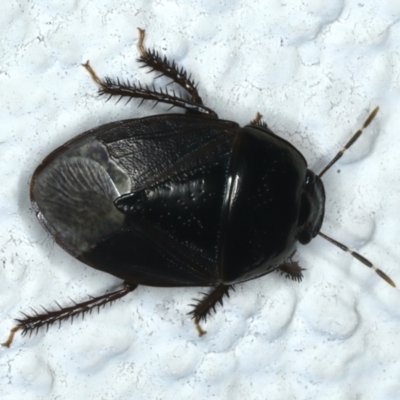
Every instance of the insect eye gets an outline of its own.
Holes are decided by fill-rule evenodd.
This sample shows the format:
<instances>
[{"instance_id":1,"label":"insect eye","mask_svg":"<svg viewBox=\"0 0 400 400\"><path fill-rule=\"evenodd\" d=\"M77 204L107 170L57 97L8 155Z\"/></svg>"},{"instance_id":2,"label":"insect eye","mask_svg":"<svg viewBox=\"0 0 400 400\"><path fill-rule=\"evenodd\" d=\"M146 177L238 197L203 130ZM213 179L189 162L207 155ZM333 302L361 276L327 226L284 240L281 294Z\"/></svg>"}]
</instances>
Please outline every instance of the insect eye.
<instances>
[{"instance_id":1,"label":"insect eye","mask_svg":"<svg viewBox=\"0 0 400 400\"><path fill-rule=\"evenodd\" d=\"M315 183L316 177L315 173L313 171L309 170L307 170L305 181L305 184L308 185L313 185Z\"/></svg>"},{"instance_id":2,"label":"insect eye","mask_svg":"<svg viewBox=\"0 0 400 400\"><path fill-rule=\"evenodd\" d=\"M312 238L310 232L306 230L305 230L300 233L299 233L298 237L298 241L302 244L304 245L309 243L310 242Z\"/></svg>"}]
</instances>

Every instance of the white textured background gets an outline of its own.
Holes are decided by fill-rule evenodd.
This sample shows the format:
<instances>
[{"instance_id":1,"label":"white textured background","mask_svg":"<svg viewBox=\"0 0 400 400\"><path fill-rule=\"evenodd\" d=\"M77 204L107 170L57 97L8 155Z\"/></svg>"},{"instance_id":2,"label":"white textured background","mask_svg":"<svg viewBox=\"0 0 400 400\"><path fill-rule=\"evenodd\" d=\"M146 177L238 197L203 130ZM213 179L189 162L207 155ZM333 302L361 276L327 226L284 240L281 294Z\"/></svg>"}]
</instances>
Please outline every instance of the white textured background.
<instances>
[{"instance_id":1,"label":"white textured background","mask_svg":"<svg viewBox=\"0 0 400 400\"><path fill-rule=\"evenodd\" d=\"M350 1L235 1L135 0L20 1L4 2L0 16L0 216L0 339L5 341L18 313L40 305L70 304L69 298L80 301L118 286L119 280L78 263L55 245L40 226L29 204L28 189L32 171L49 152L84 130L112 121L166 111L164 107L141 106L134 101L127 106L97 98L97 87L80 64L89 59L99 74L151 82L151 77L137 67L137 27L147 28L147 44L184 66L198 82L205 103L222 117L246 124L259 111L274 131L294 144L305 154L311 168L319 172L377 105L382 108L377 118L362 138L324 178L328 203L323 230L369 257L400 284L400 3L392 0ZM17 335L10 349L0 349L0 398L7 399L400 399L400 293L381 280L377 275L322 239L317 237L310 245L299 248L298 259L307 270L301 285L274 274L236 287L236 291L206 324L208 334L200 339L187 313L192 298L197 297L198 288L165 289L142 287L97 315L49 329L30 338Z\"/></svg>"}]
</instances>

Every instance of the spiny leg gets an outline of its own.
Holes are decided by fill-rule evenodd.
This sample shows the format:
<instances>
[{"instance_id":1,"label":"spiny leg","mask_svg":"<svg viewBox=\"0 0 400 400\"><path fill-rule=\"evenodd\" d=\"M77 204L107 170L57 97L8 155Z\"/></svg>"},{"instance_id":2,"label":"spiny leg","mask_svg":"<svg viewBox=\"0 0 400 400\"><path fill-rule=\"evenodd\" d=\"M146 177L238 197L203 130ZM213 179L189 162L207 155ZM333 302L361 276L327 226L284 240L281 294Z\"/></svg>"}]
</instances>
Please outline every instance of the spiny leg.
<instances>
[{"instance_id":1,"label":"spiny leg","mask_svg":"<svg viewBox=\"0 0 400 400\"><path fill-rule=\"evenodd\" d=\"M153 88L152 90L145 86L130 84L129 82L123 83L118 79L115 81L108 77L103 80L99 78L89 63L89 60L84 64L82 64L90 74L93 80L100 85L99 95L109 95L109 99L113 96L119 96L119 101L124 97L128 97L128 102L133 98L138 98L143 100L141 101L150 100L159 103L159 102L169 104L173 107L176 106L199 114L206 115L217 119L216 113L210 109L202 105L197 104L189 100L186 100L173 94L172 95L163 90L157 91Z\"/></svg>"},{"instance_id":2,"label":"spiny leg","mask_svg":"<svg viewBox=\"0 0 400 400\"><path fill-rule=\"evenodd\" d=\"M262 120L262 116L263 117L258 111L256 115L256 116L250 123L250 125L255 125L260 126L266 128L268 128L267 124Z\"/></svg>"},{"instance_id":3,"label":"spiny leg","mask_svg":"<svg viewBox=\"0 0 400 400\"><path fill-rule=\"evenodd\" d=\"M179 107L184 109L188 112L204 115L214 118L218 118L217 114L209 108L204 106L198 94L194 84L191 80L186 77L186 73L183 70L179 71L174 64L171 65L166 62L162 66L163 60L154 53L154 57L144 49L143 44L144 32L140 31L140 35L139 48L141 52L148 55L149 61L149 66L152 67L150 60L157 61L159 70L175 80L175 82L185 88L191 95L192 99L187 100L179 96L175 95L175 93L171 94L161 89L159 91L155 90L154 85L151 89L147 86L131 84L127 81L122 83L118 78L114 80L108 77L100 79L90 65L88 61L83 65L89 73L94 81L100 86L99 95L109 95L108 100L113 96L119 96L119 101L124 97L128 98L127 104L133 98L143 99L140 105L146 100L156 101L155 105L159 102L168 104L172 107Z\"/></svg>"},{"instance_id":4,"label":"spiny leg","mask_svg":"<svg viewBox=\"0 0 400 400\"><path fill-rule=\"evenodd\" d=\"M200 337L206 333L201 327L200 323L203 319L205 322L207 317L211 312L212 309L215 313L215 308L218 303L223 304L223 298L225 295L229 298L229 290L233 289L233 285L228 285L220 284L208 293L201 293L205 296L200 300L195 299L197 302L197 304L189 304L195 308L188 314L191 314L197 329Z\"/></svg>"},{"instance_id":5,"label":"spiny leg","mask_svg":"<svg viewBox=\"0 0 400 400\"><path fill-rule=\"evenodd\" d=\"M281 273L282 275L285 274L285 277L293 280L299 282L301 282L303 277L302 271L305 270L299 266L299 263L294 261L289 261L291 262L285 262L280 265L279 266L276 270L276 271Z\"/></svg>"},{"instance_id":6,"label":"spiny leg","mask_svg":"<svg viewBox=\"0 0 400 400\"><path fill-rule=\"evenodd\" d=\"M151 68L151 71L157 71L161 73L157 77L163 76L163 75L170 78L189 93L191 97L191 101L202 106L203 102L197 90L197 86L191 78L183 68L178 68L174 61L170 62L166 57L161 58L158 53L154 50L145 49L143 44L145 36L145 30L138 28L140 34L138 47L141 55L138 61L144 64L144 66Z\"/></svg>"},{"instance_id":7,"label":"spiny leg","mask_svg":"<svg viewBox=\"0 0 400 400\"><path fill-rule=\"evenodd\" d=\"M58 321L61 325L62 321L70 319L72 321L74 317L80 315L84 316L87 312L91 312L96 306L98 309L108 303L111 303L136 289L138 285L125 282L123 288L113 292L100 296L92 298L90 300L80 303L76 303L72 306L64 308L57 304L61 309L54 311L49 311L44 308L44 313L39 313L34 310L33 309L34 315L28 315L23 312L24 318L16 320L18 325L11 329L9 337L6 342L2 343L3 346L9 347L13 340L14 336L17 331L22 330L22 335L31 334L35 331L37 332L43 325L48 327Z\"/></svg>"}]
</instances>

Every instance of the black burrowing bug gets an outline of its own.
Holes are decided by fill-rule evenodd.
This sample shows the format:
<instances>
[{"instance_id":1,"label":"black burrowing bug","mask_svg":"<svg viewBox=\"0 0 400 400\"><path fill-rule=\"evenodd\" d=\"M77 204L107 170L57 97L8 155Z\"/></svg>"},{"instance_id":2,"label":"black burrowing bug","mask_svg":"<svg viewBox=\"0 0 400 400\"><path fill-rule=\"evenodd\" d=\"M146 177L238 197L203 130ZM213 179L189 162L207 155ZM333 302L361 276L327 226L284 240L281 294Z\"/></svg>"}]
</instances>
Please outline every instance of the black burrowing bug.
<instances>
[{"instance_id":1,"label":"black burrowing bug","mask_svg":"<svg viewBox=\"0 0 400 400\"><path fill-rule=\"evenodd\" d=\"M344 147L318 175L308 169L306 159L292 144L273 133L261 119L260 115L243 128L234 122L219 119L215 112L204 105L194 82L182 68L143 46L144 31L140 29L140 64L169 78L185 92L185 96L109 78L100 79L87 61L84 66L100 87L99 94L165 103L185 110L185 114L165 114L110 123L82 133L54 151L42 162L33 174L30 190L32 204L39 220L58 244L70 254L87 265L124 279L123 287L119 290L56 310L23 314L3 345L9 346L18 330L25 334L87 312L124 296L140 285L168 287L189 286L209 286L213 289L194 305L191 313L200 335L205 333L199 325L236 284L278 271L294 280L301 281L303 269L292 259L298 242L306 244L319 235L351 254L393 286L394 282L368 260L320 231L324 216L325 192L321 177L359 137L379 111L377 107Z\"/></svg>"}]
</instances>

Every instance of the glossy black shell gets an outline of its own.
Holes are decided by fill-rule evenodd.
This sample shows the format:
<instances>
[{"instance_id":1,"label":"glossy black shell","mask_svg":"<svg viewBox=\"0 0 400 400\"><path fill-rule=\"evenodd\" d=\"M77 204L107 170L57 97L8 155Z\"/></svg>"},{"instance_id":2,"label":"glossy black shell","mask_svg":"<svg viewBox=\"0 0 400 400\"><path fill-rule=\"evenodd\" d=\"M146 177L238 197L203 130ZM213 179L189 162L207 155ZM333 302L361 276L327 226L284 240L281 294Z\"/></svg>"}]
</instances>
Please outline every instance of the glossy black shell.
<instances>
[{"instance_id":1,"label":"glossy black shell","mask_svg":"<svg viewBox=\"0 0 400 400\"><path fill-rule=\"evenodd\" d=\"M168 114L111 123L83 133L51 153L35 171L31 185L31 200L40 221L66 251L84 263L133 283L155 286L198 286L235 283L252 279L271 272L292 256L297 240L305 244L318 233L323 220L325 196L321 180L308 170L306 160L296 148L269 130L265 125L251 124L241 128L234 122L187 114Z\"/></svg>"}]
</instances>

